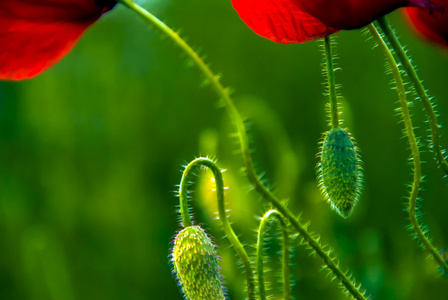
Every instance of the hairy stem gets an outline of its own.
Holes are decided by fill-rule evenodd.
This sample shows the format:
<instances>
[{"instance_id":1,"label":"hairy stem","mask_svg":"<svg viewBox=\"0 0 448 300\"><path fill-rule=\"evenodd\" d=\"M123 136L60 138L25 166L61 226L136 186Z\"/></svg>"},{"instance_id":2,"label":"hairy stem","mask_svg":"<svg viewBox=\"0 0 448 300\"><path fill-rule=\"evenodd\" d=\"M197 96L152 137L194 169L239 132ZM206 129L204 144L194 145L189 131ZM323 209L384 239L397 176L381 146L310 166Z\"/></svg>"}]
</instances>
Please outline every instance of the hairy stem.
<instances>
[{"instance_id":1,"label":"hairy stem","mask_svg":"<svg viewBox=\"0 0 448 300\"><path fill-rule=\"evenodd\" d=\"M399 100L401 108L401 113L405 127L406 133L412 154L413 168L413 181L408 204L408 210L411 226L416 235L422 244L436 260L441 267L448 273L448 266L437 250L433 245L423 230L418 220L416 213L417 209L418 195L420 188L422 178L420 152L419 152L417 140L415 136L406 96L406 91L401 76L400 71L391 51L374 25L370 23L369 27L370 31L384 53L387 61L390 66L396 83Z\"/></svg>"},{"instance_id":2,"label":"hairy stem","mask_svg":"<svg viewBox=\"0 0 448 300\"><path fill-rule=\"evenodd\" d=\"M264 238L268 223L269 223L272 218L277 218L281 226L282 231L283 235L282 258L282 271L283 293L283 300L291 300L290 274L289 270L290 260L289 237L287 229L287 225L280 213L275 210L269 210L265 214L261 220L258 232L257 246L256 256L257 254L257 264L258 282L260 298L262 300L266 300L266 293L264 281L264 268L263 266L264 262L263 258Z\"/></svg>"},{"instance_id":3,"label":"hairy stem","mask_svg":"<svg viewBox=\"0 0 448 300\"><path fill-rule=\"evenodd\" d=\"M329 100L329 108L332 127L335 128L339 127L339 118L337 98L336 90L335 75L334 76L335 70L333 62L333 57L331 41L330 36L324 38L325 59L327 83Z\"/></svg>"},{"instance_id":4,"label":"hairy stem","mask_svg":"<svg viewBox=\"0 0 448 300\"><path fill-rule=\"evenodd\" d=\"M249 299L255 299L255 283L254 276L249 257L241 242L239 240L227 218L224 199L224 183L221 170L216 166L215 162L208 158L197 158L187 165L184 171L180 186L179 195L183 226L185 227L193 225L189 214L188 203L188 189L189 183L195 175L195 171L199 168L204 167L208 168L213 172L215 180L218 208L218 214L222 224L225 233L241 260L246 274L248 294Z\"/></svg>"},{"instance_id":5,"label":"hairy stem","mask_svg":"<svg viewBox=\"0 0 448 300\"><path fill-rule=\"evenodd\" d=\"M343 272L340 267L338 260L330 255L330 251L325 250L320 241L320 237L314 236L307 230L307 226L301 223L297 217L286 207L280 201L262 182L255 170L252 159L249 147L249 141L243 120L233 103L228 89L223 86L220 81L218 76L214 74L208 66L194 50L175 32L164 23L135 3L131 0L118 0L123 4L133 10L147 22L171 40L177 46L183 51L202 73L222 100L229 115L235 126L237 131L246 172L248 178L255 189L264 199L272 203L275 208L288 220L296 232L299 233L304 240L310 247L323 261L326 266L340 282L343 287L356 299L365 300L364 294L361 290L360 285L356 285L354 280L351 279L347 272ZM249 291L250 299L253 299L253 290Z\"/></svg>"},{"instance_id":6,"label":"hairy stem","mask_svg":"<svg viewBox=\"0 0 448 300\"><path fill-rule=\"evenodd\" d=\"M413 84L426 113L431 132L432 147L438 163L445 173L448 174L448 164L444 156L444 151L440 144L440 126L438 125L437 116L431 101L430 97L427 92L418 76L416 70L394 31L391 27L386 17L378 19L378 23L385 37L391 46L392 49L396 55L406 73Z\"/></svg>"}]
</instances>

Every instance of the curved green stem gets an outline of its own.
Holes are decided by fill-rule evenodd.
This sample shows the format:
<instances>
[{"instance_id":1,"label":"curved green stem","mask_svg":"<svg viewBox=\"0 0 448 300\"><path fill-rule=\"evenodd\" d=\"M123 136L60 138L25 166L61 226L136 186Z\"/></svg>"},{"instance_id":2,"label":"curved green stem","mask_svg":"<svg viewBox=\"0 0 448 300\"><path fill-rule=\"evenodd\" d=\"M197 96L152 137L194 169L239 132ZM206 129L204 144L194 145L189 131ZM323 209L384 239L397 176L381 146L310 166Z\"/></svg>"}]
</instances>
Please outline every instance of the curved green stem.
<instances>
[{"instance_id":1,"label":"curved green stem","mask_svg":"<svg viewBox=\"0 0 448 300\"><path fill-rule=\"evenodd\" d=\"M333 128L339 127L339 118L337 98L336 90L335 75L334 76L335 70L333 62L333 57L331 41L330 36L324 37L325 61L326 69L325 71L327 79L328 90L329 102L329 108L331 123Z\"/></svg>"},{"instance_id":2,"label":"curved green stem","mask_svg":"<svg viewBox=\"0 0 448 300\"><path fill-rule=\"evenodd\" d=\"M183 51L202 73L222 100L229 115L235 126L237 131L247 176L249 180L259 194L266 200L272 203L275 208L285 217L295 230L318 256L322 259L327 267L340 282L343 287L356 299L365 300L364 294L361 290L360 285L356 285L354 280L351 279L347 272L343 272L340 267L338 260L330 255L331 251L325 249L320 241L320 237L311 234L308 230L306 225L302 224L296 216L286 207L281 202L262 182L255 170L253 163L249 146L249 141L243 120L233 103L228 89L223 86L216 75L212 71L196 52L174 31L154 16L135 3L131 0L118 0L123 4L131 9L141 16L145 21L158 30Z\"/></svg>"},{"instance_id":3,"label":"curved green stem","mask_svg":"<svg viewBox=\"0 0 448 300\"><path fill-rule=\"evenodd\" d=\"M413 168L413 180L412 187L409 198L408 210L411 226L421 243L430 253L441 267L448 273L448 266L437 250L433 245L422 229L421 225L418 220L416 214L418 198L418 191L419 193L422 178L420 154L416 137L415 136L411 118L406 97L406 93L405 89L398 66L390 50L380 34L373 24L369 24L370 31L384 53L392 71L397 88L398 95L400 103L402 116L405 126L406 133L412 154Z\"/></svg>"},{"instance_id":4,"label":"curved green stem","mask_svg":"<svg viewBox=\"0 0 448 300\"><path fill-rule=\"evenodd\" d=\"M424 87L422 82L419 78L416 70L394 31L391 27L386 17L378 19L378 23L386 39L387 39L405 71L412 82L417 93L426 112L431 132L432 148L439 164L446 174L448 174L448 164L444 156L444 152L440 144L440 126L438 125L437 116L426 89Z\"/></svg>"},{"instance_id":5,"label":"curved green stem","mask_svg":"<svg viewBox=\"0 0 448 300\"><path fill-rule=\"evenodd\" d=\"M266 293L264 281L264 270L263 266L264 262L263 258L264 238L266 230L268 224L272 218L277 218L281 226L283 235L282 260L282 265L283 299L288 300L292 299L291 293L290 280L289 266L290 262L289 235L287 229L287 225L285 221L279 212L275 210L269 210L265 214L261 220L258 232L257 247L257 264L258 282L260 298L262 300L266 300Z\"/></svg>"},{"instance_id":6,"label":"curved green stem","mask_svg":"<svg viewBox=\"0 0 448 300\"><path fill-rule=\"evenodd\" d=\"M192 171L197 165L189 163L185 168L180 184L179 189L180 211L182 223L181 226L185 228L193 225L192 219L191 219L189 207L188 202L188 186L191 181L190 177L194 177L196 175Z\"/></svg>"},{"instance_id":7,"label":"curved green stem","mask_svg":"<svg viewBox=\"0 0 448 300\"><path fill-rule=\"evenodd\" d=\"M225 233L241 260L246 274L248 298L250 299L255 299L255 282L250 260L248 254L239 240L227 218L224 199L224 183L221 170L216 166L215 162L208 158L197 158L187 165L183 173L179 191L180 205L183 225L184 227L191 226L192 223L188 207L188 189L189 183L194 176L197 169L203 167L209 168L213 172L215 180L218 208L218 214L222 224Z\"/></svg>"}]
</instances>

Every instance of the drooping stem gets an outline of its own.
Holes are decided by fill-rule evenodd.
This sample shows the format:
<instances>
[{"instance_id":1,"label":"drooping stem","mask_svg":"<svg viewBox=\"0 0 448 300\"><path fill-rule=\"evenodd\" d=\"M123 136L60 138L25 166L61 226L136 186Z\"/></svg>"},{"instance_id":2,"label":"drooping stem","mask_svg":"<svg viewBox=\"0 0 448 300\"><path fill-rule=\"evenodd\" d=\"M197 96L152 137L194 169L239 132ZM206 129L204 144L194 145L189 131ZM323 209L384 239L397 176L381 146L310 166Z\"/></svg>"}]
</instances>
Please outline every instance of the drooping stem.
<instances>
[{"instance_id":1,"label":"drooping stem","mask_svg":"<svg viewBox=\"0 0 448 300\"><path fill-rule=\"evenodd\" d=\"M286 229L286 223L283 219L282 223L283 229L282 233L283 235L283 244L282 265L283 293L283 299L287 300L291 300L292 298L290 278L290 249L289 234L287 230Z\"/></svg>"},{"instance_id":2,"label":"drooping stem","mask_svg":"<svg viewBox=\"0 0 448 300\"><path fill-rule=\"evenodd\" d=\"M416 70L394 31L391 27L386 17L378 19L378 23L384 35L402 66L412 83L426 112L431 132L432 147L438 163L447 175L448 173L448 164L444 156L444 151L440 144L440 126L438 125L437 116L429 95L424 87L422 82L418 76Z\"/></svg>"},{"instance_id":3,"label":"drooping stem","mask_svg":"<svg viewBox=\"0 0 448 300\"><path fill-rule=\"evenodd\" d=\"M180 210L181 218L182 222L181 224L184 228L192 226L193 224L190 213L188 202L188 186L191 181L190 177L194 177L196 175L192 171L193 168L196 167L195 165L190 163L185 168L180 184L179 190Z\"/></svg>"},{"instance_id":4,"label":"drooping stem","mask_svg":"<svg viewBox=\"0 0 448 300\"><path fill-rule=\"evenodd\" d=\"M198 168L205 167L212 171L215 179L217 200L218 214L220 220L221 220L224 232L240 258L246 274L248 296L249 300L255 299L255 283L254 276L249 257L241 242L239 240L227 218L224 199L224 183L221 170L216 166L215 162L208 158L197 158L187 165L184 171L180 186L179 193L181 212L183 225L184 227L191 226L192 223L188 207L188 187Z\"/></svg>"},{"instance_id":5,"label":"drooping stem","mask_svg":"<svg viewBox=\"0 0 448 300\"><path fill-rule=\"evenodd\" d=\"M324 43L325 65L326 69L325 71L327 79L327 84L329 100L329 108L331 123L333 128L339 127L339 116L337 99L335 77L335 70L333 61L333 57L331 41L330 36L324 37Z\"/></svg>"},{"instance_id":6,"label":"drooping stem","mask_svg":"<svg viewBox=\"0 0 448 300\"><path fill-rule=\"evenodd\" d=\"M356 285L355 282L348 273L341 270L339 261L330 255L331 251L325 249L320 241L320 237L308 231L307 226L301 223L299 219L265 186L255 170L253 163L249 146L249 141L243 120L233 103L228 89L223 86L220 81L218 76L214 74L208 66L194 50L174 31L161 21L131 0L118 0L123 4L134 11L139 15L148 23L172 41L175 45L179 47L202 73L222 100L227 111L236 128L240 145L247 177L256 190L266 201L271 202L274 207L284 216L294 229L303 239L313 252L317 254L323 261L325 265L339 281L342 286L356 299L365 300L364 294L361 290L360 285Z\"/></svg>"},{"instance_id":7,"label":"drooping stem","mask_svg":"<svg viewBox=\"0 0 448 300\"><path fill-rule=\"evenodd\" d=\"M269 210L265 214L261 220L258 232L257 247L257 259L256 263L257 263L258 282L260 298L262 300L266 300L266 293L264 279L264 269L263 265L264 263L263 254L264 242L264 238L268 223L270 222L272 218L276 218L280 224L282 231L283 236L282 257L282 271L283 293L283 299L288 300L292 299L291 297L290 276L289 268L290 262L289 235L287 229L287 225L282 216L275 210Z\"/></svg>"},{"instance_id":8,"label":"drooping stem","mask_svg":"<svg viewBox=\"0 0 448 300\"><path fill-rule=\"evenodd\" d=\"M437 250L432 244L422 227L417 217L416 213L417 209L418 195L420 188L422 176L420 154L416 137L415 138L414 130L406 96L406 92L398 66L392 54L392 53L374 25L370 23L369 27L370 31L384 53L387 61L390 66L396 83L399 100L401 108L401 113L403 120L412 155L413 167L413 181L408 204L408 211L411 227L422 244L435 259L440 266L448 273L448 266Z\"/></svg>"}]
</instances>

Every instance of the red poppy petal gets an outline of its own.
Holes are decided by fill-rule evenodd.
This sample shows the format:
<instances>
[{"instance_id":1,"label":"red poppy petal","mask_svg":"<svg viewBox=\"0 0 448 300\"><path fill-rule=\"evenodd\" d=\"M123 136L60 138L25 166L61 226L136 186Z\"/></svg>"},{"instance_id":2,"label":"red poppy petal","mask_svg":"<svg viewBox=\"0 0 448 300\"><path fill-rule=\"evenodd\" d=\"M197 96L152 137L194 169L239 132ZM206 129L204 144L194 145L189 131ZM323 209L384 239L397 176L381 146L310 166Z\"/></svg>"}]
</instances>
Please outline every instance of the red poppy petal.
<instances>
[{"instance_id":1,"label":"red poppy petal","mask_svg":"<svg viewBox=\"0 0 448 300\"><path fill-rule=\"evenodd\" d=\"M338 30L325 25L322 22L300 9L296 0L231 0L234 7L243 21L253 30L258 34L273 41L286 44L295 43L301 43L327 36L338 31Z\"/></svg>"},{"instance_id":2,"label":"red poppy petal","mask_svg":"<svg viewBox=\"0 0 448 300\"><path fill-rule=\"evenodd\" d=\"M101 16L101 14L109 8L102 8L96 5L94 0L0 0L0 79L15 80L27 79L37 75L57 62L71 50L86 29Z\"/></svg>"},{"instance_id":3,"label":"red poppy petal","mask_svg":"<svg viewBox=\"0 0 448 300\"><path fill-rule=\"evenodd\" d=\"M429 0L296 0L302 9L321 21L328 26L339 29L353 29L360 28L389 13L398 8L405 6L416 6L426 8L437 9L441 8Z\"/></svg>"},{"instance_id":4,"label":"red poppy petal","mask_svg":"<svg viewBox=\"0 0 448 300\"><path fill-rule=\"evenodd\" d=\"M406 13L410 21L414 26L417 31L424 37L429 40L435 43L448 47L448 0L434 0L435 3L445 8L444 12L441 13L423 9L417 8L412 7L406 8Z\"/></svg>"}]
</instances>

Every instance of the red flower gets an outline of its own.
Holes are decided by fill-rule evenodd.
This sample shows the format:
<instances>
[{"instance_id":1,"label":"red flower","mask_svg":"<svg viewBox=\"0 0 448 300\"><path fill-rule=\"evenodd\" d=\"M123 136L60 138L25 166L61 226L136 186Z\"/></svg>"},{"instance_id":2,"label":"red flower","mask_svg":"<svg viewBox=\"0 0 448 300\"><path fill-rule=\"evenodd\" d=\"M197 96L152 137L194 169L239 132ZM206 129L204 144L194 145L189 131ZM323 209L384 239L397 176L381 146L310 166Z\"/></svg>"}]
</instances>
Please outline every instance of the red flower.
<instances>
[{"instance_id":1,"label":"red flower","mask_svg":"<svg viewBox=\"0 0 448 300\"><path fill-rule=\"evenodd\" d=\"M57 62L71 50L86 29L102 15L115 5L115 1L107 0L98 1L92 0L0 0L0 79L18 80L34 77Z\"/></svg>"},{"instance_id":2,"label":"red flower","mask_svg":"<svg viewBox=\"0 0 448 300\"><path fill-rule=\"evenodd\" d=\"M338 31L337 29L327 26L317 19L304 11L297 0L232 0L233 6L243 21L253 30L258 34L273 41L286 44L306 42L317 38L321 38Z\"/></svg>"},{"instance_id":3,"label":"red flower","mask_svg":"<svg viewBox=\"0 0 448 300\"><path fill-rule=\"evenodd\" d=\"M338 31L342 29L353 29L362 27L399 7L408 6L415 6L429 8L439 8L429 0L232 0L233 5L244 22L258 34L279 43L297 43L306 42L317 38L321 38Z\"/></svg>"},{"instance_id":4,"label":"red flower","mask_svg":"<svg viewBox=\"0 0 448 300\"><path fill-rule=\"evenodd\" d=\"M432 13L431 11L418 8L411 7L406 9L406 12L411 22L414 26L417 31L427 39L431 41L448 47L448 11L446 10L440 13ZM435 0L433 1L442 7L448 7L448 0Z\"/></svg>"}]
</instances>

